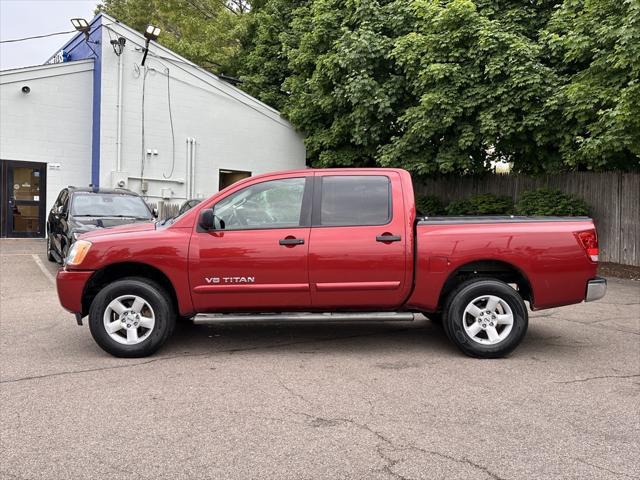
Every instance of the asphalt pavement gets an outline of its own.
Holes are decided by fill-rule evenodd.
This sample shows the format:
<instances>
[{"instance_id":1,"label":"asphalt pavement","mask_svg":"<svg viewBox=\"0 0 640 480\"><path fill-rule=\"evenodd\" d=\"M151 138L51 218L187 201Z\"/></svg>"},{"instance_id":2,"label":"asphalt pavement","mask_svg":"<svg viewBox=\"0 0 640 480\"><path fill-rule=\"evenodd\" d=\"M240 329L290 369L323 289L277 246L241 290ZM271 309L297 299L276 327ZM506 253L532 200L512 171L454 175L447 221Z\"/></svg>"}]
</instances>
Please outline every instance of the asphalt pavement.
<instances>
[{"instance_id":1,"label":"asphalt pavement","mask_svg":"<svg viewBox=\"0 0 640 480\"><path fill-rule=\"evenodd\" d=\"M43 240L0 240L0 478L13 479L584 479L640 478L640 282L610 279L608 294L602 301L531 313L528 337L506 360L479 360L465 357L447 341L442 329L426 320L397 324L280 326L276 325L179 326L174 337L155 356L144 359L117 359L103 352L92 340L87 326L78 327L72 315L60 308L53 283L56 266L46 261Z\"/></svg>"}]
</instances>

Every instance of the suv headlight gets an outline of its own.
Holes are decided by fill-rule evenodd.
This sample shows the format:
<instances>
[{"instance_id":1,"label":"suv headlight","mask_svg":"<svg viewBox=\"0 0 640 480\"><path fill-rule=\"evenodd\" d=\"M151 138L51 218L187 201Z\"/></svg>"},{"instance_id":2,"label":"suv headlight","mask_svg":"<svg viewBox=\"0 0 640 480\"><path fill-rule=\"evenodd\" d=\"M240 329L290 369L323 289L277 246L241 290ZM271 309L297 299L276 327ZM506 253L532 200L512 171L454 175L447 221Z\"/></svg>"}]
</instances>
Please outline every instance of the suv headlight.
<instances>
[{"instance_id":1,"label":"suv headlight","mask_svg":"<svg viewBox=\"0 0 640 480\"><path fill-rule=\"evenodd\" d=\"M82 240L77 240L72 246L69 252L65 261L66 265L76 266L81 264L85 258L92 244L88 241Z\"/></svg>"}]
</instances>

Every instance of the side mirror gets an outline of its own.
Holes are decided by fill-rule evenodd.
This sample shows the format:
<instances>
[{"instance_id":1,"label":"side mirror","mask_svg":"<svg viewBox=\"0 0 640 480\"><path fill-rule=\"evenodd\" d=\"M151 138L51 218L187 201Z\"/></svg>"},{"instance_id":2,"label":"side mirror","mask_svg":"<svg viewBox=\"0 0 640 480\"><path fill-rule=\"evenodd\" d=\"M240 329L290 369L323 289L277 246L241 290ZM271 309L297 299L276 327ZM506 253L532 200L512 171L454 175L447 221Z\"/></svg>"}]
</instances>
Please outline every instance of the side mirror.
<instances>
[{"instance_id":1,"label":"side mirror","mask_svg":"<svg viewBox=\"0 0 640 480\"><path fill-rule=\"evenodd\" d=\"M157 219L159 215L157 206L152 209L152 213L153 217Z\"/></svg>"},{"instance_id":2,"label":"side mirror","mask_svg":"<svg viewBox=\"0 0 640 480\"><path fill-rule=\"evenodd\" d=\"M215 217L212 209L203 209L200 213L198 223L200 227L204 230L213 230L215 221L214 220Z\"/></svg>"},{"instance_id":3,"label":"side mirror","mask_svg":"<svg viewBox=\"0 0 640 480\"><path fill-rule=\"evenodd\" d=\"M214 214L213 209L205 209L200 212L199 217L198 223L200 227L204 230L225 230L225 222Z\"/></svg>"}]
</instances>

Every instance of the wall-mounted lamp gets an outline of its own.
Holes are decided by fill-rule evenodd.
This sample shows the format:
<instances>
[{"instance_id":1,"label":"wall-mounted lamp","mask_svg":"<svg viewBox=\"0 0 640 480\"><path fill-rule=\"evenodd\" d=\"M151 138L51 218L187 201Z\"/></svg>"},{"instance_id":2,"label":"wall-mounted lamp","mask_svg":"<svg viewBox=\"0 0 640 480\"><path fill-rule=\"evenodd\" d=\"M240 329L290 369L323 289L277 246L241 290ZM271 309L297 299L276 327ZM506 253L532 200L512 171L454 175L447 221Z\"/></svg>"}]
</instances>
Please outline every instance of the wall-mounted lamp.
<instances>
[{"instance_id":1,"label":"wall-mounted lamp","mask_svg":"<svg viewBox=\"0 0 640 480\"><path fill-rule=\"evenodd\" d=\"M83 18L72 18L71 22L74 28L85 35L85 39L87 40L89 39L90 31L90 27L87 21Z\"/></svg>"},{"instance_id":2,"label":"wall-mounted lamp","mask_svg":"<svg viewBox=\"0 0 640 480\"><path fill-rule=\"evenodd\" d=\"M144 66L148 52L149 48L150 41L156 41L160 34L161 29L152 25L148 25L144 33L146 39L143 58L141 64L143 66Z\"/></svg>"}]
</instances>

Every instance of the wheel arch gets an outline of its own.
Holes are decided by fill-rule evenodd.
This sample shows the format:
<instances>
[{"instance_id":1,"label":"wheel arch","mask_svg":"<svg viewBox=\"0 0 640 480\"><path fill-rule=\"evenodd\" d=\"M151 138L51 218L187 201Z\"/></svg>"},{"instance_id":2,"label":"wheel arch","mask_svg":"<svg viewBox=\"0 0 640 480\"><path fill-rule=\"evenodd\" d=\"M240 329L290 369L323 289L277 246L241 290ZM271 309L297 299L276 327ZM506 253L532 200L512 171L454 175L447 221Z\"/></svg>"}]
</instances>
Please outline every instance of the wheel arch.
<instances>
[{"instance_id":1,"label":"wheel arch","mask_svg":"<svg viewBox=\"0 0 640 480\"><path fill-rule=\"evenodd\" d=\"M461 283L470 279L476 278L491 278L503 281L510 284L515 284L519 293L523 299L529 301L533 307L534 301L533 289L529 280L522 270L513 264L502 260L486 259L481 260L476 260L458 266L447 278L441 291L438 303L439 308L442 308L449 294Z\"/></svg>"},{"instance_id":2,"label":"wheel arch","mask_svg":"<svg viewBox=\"0 0 640 480\"><path fill-rule=\"evenodd\" d=\"M88 314L92 301L98 293L105 285L122 278L131 277L146 278L157 283L167 291L176 312L180 311L175 287L169 277L159 269L146 263L138 262L121 262L107 265L94 273L90 278L85 286L82 297L82 316Z\"/></svg>"}]
</instances>

